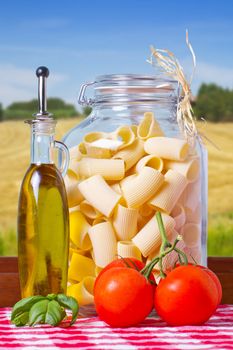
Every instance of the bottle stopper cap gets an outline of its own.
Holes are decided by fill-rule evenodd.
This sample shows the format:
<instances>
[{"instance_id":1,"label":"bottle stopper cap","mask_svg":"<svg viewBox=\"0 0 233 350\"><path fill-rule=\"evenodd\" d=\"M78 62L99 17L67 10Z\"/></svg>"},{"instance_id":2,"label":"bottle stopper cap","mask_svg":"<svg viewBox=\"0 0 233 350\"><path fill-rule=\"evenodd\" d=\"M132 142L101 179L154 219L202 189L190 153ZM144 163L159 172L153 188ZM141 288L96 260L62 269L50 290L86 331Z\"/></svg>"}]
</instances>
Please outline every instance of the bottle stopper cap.
<instances>
[{"instance_id":1,"label":"bottle stopper cap","mask_svg":"<svg viewBox=\"0 0 233 350\"><path fill-rule=\"evenodd\" d=\"M36 75L38 78L38 101L39 111L36 113L32 115L38 119L52 118L52 114L47 111L47 107L46 86L47 79L49 75L49 70L48 68L44 66L39 66L36 71Z\"/></svg>"}]
</instances>

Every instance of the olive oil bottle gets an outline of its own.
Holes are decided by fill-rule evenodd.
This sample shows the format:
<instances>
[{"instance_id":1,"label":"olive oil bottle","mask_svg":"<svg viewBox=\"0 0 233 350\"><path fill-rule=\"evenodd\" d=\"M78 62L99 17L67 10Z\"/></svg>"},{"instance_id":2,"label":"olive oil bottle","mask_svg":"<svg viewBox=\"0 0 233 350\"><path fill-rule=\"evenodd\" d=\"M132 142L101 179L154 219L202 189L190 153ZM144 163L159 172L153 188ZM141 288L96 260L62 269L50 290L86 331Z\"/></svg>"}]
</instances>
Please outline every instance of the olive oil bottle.
<instances>
[{"instance_id":1,"label":"olive oil bottle","mask_svg":"<svg viewBox=\"0 0 233 350\"><path fill-rule=\"evenodd\" d=\"M22 183L19 197L18 212L18 255L20 283L22 297L26 297L34 295L46 295L49 293L66 293L68 261L69 231L69 219L68 206L65 188L61 171L56 166L53 161L53 151L56 146L59 150L64 152L66 157L63 172L63 176L67 169L69 158L69 153L67 147L60 142L54 140L54 136L56 123L51 114L47 112L46 101L46 79L50 73L46 67L39 67L36 72L39 79L39 112L35 115L36 119L26 121L31 127L31 164L25 175Z\"/></svg>"}]
</instances>

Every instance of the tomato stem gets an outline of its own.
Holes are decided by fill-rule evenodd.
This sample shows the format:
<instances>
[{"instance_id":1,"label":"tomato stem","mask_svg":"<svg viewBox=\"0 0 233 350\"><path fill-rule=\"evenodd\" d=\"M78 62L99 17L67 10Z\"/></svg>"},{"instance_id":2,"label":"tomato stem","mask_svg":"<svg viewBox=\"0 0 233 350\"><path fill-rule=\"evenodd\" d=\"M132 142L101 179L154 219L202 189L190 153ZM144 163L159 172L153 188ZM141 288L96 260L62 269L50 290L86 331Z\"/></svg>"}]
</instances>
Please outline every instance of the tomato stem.
<instances>
[{"instance_id":1,"label":"tomato stem","mask_svg":"<svg viewBox=\"0 0 233 350\"><path fill-rule=\"evenodd\" d=\"M172 245L171 246L171 247L160 253L158 257L156 257L147 265L140 271L145 277L149 278L149 276L155 265L167 255L172 251L174 250L176 246L179 241L179 239L176 239Z\"/></svg>"},{"instance_id":2,"label":"tomato stem","mask_svg":"<svg viewBox=\"0 0 233 350\"><path fill-rule=\"evenodd\" d=\"M190 253L190 256L192 259L194 263L194 265L198 265L197 261L196 261L192 255Z\"/></svg>"},{"instance_id":3,"label":"tomato stem","mask_svg":"<svg viewBox=\"0 0 233 350\"><path fill-rule=\"evenodd\" d=\"M163 256L162 256L166 249L171 247L172 246L170 242L168 240L163 222L162 217L160 212L156 212L156 217L162 241L160 249L159 266L161 279L166 277L166 273L163 270L163 263L162 265Z\"/></svg>"},{"instance_id":4,"label":"tomato stem","mask_svg":"<svg viewBox=\"0 0 233 350\"><path fill-rule=\"evenodd\" d=\"M156 217L160 233L162 240L162 242L160 250L161 253L164 252L165 249L172 246L172 244L168 241L165 229L163 222L162 217L160 212L157 212L156 215Z\"/></svg>"},{"instance_id":5,"label":"tomato stem","mask_svg":"<svg viewBox=\"0 0 233 350\"><path fill-rule=\"evenodd\" d=\"M176 247L177 244L182 238L179 234L172 245L168 240L164 226L161 214L160 212L156 212L156 217L161 237L162 241L161 246L159 253L159 256L155 257L150 263L143 268L140 272L148 279L155 265L158 264L159 266L160 274L161 278L165 278L166 274L163 269L163 258L167 255L173 251L177 252L178 256L179 262L186 265L188 264L188 261L185 253Z\"/></svg>"},{"instance_id":6,"label":"tomato stem","mask_svg":"<svg viewBox=\"0 0 233 350\"><path fill-rule=\"evenodd\" d=\"M127 262L125 258L124 258L118 254L116 254L116 256L121 258L125 264L126 266L126 267L130 268L131 267L129 263Z\"/></svg>"},{"instance_id":7,"label":"tomato stem","mask_svg":"<svg viewBox=\"0 0 233 350\"><path fill-rule=\"evenodd\" d=\"M156 257L158 258L153 259L151 263L144 267L140 272L144 274L144 275L148 280L149 278L149 277L154 267L159 261L159 257ZM143 272L144 269L145 273L145 275Z\"/></svg>"},{"instance_id":8,"label":"tomato stem","mask_svg":"<svg viewBox=\"0 0 233 350\"><path fill-rule=\"evenodd\" d=\"M174 251L175 250L178 254L178 257L183 258L182 264L187 265L188 264L188 260L186 254L182 251L179 249L175 247Z\"/></svg>"}]
</instances>

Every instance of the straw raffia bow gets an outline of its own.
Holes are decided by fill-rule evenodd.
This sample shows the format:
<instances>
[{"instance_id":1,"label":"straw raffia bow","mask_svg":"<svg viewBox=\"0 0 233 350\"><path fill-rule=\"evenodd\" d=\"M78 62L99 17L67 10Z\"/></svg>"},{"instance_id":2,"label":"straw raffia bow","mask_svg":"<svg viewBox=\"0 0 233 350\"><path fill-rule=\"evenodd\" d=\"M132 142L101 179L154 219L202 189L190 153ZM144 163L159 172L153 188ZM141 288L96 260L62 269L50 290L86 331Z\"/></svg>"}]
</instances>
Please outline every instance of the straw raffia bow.
<instances>
[{"instance_id":1,"label":"straw raffia bow","mask_svg":"<svg viewBox=\"0 0 233 350\"><path fill-rule=\"evenodd\" d=\"M152 46L150 47L151 51L151 56L149 60L146 61L151 64L160 66L164 70L167 75L178 82L182 89L181 94L181 98L178 104L177 113L177 121L180 129L184 136L192 147L193 145L194 147L197 137L202 138L202 136L197 130L194 113L191 104L191 90L190 88L196 67L196 59L194 51L189 41L188 35L188 31L186 31L186 43L191 53L193 62L193 70L189 82L188 82L181 65L178 60L172 52L168 50L162 49L156 49Z\"/></svg>"}]
</instances>

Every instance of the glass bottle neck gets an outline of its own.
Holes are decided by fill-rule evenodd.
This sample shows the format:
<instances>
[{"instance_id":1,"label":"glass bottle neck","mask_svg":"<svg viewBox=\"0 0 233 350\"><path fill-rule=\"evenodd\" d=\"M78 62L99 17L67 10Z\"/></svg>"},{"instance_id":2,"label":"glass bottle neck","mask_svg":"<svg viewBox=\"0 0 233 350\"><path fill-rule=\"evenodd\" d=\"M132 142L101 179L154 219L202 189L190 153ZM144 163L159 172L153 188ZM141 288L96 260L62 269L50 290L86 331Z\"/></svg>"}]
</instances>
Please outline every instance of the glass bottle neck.
<instances>
[{"instance_id":1,"label":"glass bottle neck","mask_svg":"<svg viewBox=\"0 0 233 350\"><path fill-rule=\"evenodd\" d=\"M37 119L26 121L31 127L31 164L53 164L54 162L53 160L54 138L56 122L53 118L49 118Z\"/></svg>"},{"instance_id":2,"label":"glass bottle neck","mask_svg":"<svg viewBox=\"0 0 233 350\"><path fill-rule=\"evenodd\" d=\"M43 164L53 164L52 150L54 145L54 140L53 135L49 134L44 134L40 133L32 132L31 139L31 164L38 164L36 165Z\"/></svg>"}]
</instances>

